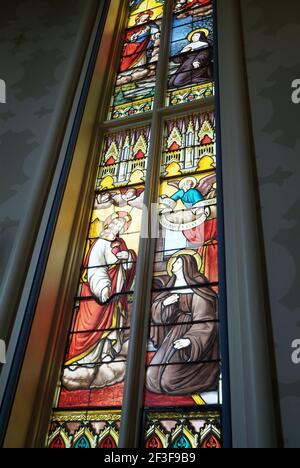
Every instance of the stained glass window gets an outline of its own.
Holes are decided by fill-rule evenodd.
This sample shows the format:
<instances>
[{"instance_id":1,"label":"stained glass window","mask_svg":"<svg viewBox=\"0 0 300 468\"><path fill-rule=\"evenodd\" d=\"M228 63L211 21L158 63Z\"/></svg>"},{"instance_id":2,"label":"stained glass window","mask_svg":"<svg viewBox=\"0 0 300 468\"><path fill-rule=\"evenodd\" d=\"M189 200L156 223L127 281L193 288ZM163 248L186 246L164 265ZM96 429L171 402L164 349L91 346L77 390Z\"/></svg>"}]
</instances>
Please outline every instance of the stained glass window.
<instances>
[{"instance_id":1,"label":"stained glass window","mask_svg":"<svg viewBox=\"0 0 300 468\"><path fill-rule=\"evenodd\" d=\"M110 118L116 119L140 113L151 111L153 106L155 92L157 63L159 55L161 30L161 20L163 16L163 7L164 1L158 0L145 0L143 1L135 1L129 2L130 12L124 39L123 49L110 109Z\"/></svg>"},{"instance_id":2,"label":"stained glass window","mask_svg":"<svg viewBox=\"0 0 300 468\"><path fill-rule=\"evenodd\" d=\"M157 198L158 235L155 241L153 273L143 280L151 286L151 300L145 309L137 311L148 319L148 338L139 351L145 362L145 378L143 404L143 425L137 429L142 436L141 446L148 448L221 448L223 441L223 409L224 367L220 335L223 320L220 313L221 281L219 270L220 243L218 214L220 191L214 95L214 34L213 5L211 0L126 0L127 16L119 62L116 66L116 79L112 86L108 121L101 128L98 166L93 200L77 290L75 294L71 325L61 374L55 396L47 443L49 448L116 448L122 431L121 419L131 331L135 300L140 293L136 287L136 273L138 265L145 260L139 256L142 234L148 219L144 204L150 180L159 180ZM157 174L148 170L152 159L160 162ZM169 37L169 43L161 45L161 36ZM165 85L162 93L156 93L156 87ZM135 114L144 114L136 117L132 126L130 117Z\"/></svg>"},{"instance_id":3,"label":"stained glass window","mask_svg":"<svg viewBox=\"0 0 300 468\"><path fill-rule=\"evenodd\" d=\"M221 447L220 415L216 412L203 413L199 412L185 412L179 411L177 412L167 412L155 413L147 412L146 416L145 433L145 447L149 449L161 449L165 448L182 449L205 448L217 449Z\"/></svg>"},{"instance_id":4,"label":"stained glass window","mask_svg":"<svg viewBox=\"0 0 300 468\"><path fill-rule=\"evenodd\" d=\"M147 166L147 158L149 149L150 133L149 127L145 128L139 128L124 132L108 135L104 142L103 156L101 157L97 182L97 189L101 190L138 184L145 182L145 178Z\"/></svg>"},{"instance_id":5,"label":"stained glass window","mask_svg":"<svg viewBox=\"0 0 300 468\"><path fill-rule=\"evenodd\" d=\"M147 351L147 365L145 391L145 405L148 409L160 407L199 407L199 410L210 405L220 405L222 401L221 366L219 342L218 287L217 180L216 175L216 157L214 115L210 113L193 115L173 121L166 121L164 139L159 202L160 216L160 234L157 242L154 269L150 329ZM188 448L203 446L198 436L194 439L186 421L170 446L170 440L163 442L164 446ZM162 431L162 423L158 422L156 428ZM154 444L153 440L147 443Z\"/></svg>"},{"instance_id":6,"label":"stained glass window","mask_svg":"<svg viewBox=\"0 0 300 468\"><path fill-rule=\"evenodd\" d=\"M116 411L110 412L101 411L87 412L70 412L62 411L53 413L52 420L47 443L48 448L56 449L77 448L85 449L92 448L99 448L112 449L117 447L118 443L120 424L120 412Z\"/></svg>"},{"instance_id":7,"label":"stained glass window","mask_svg":"<svg viewBox=\"0 0 300 468\"><path fill-rule=\"evenodd\" d=\"M161 175L167 177L198 172L211 171L216 169L216 152L215 123L214 112L194 115L187 117L183 117L166 123L161 170Z\"/></svg>"},{"instance_id":8,"label":"stained glass window","mask_svg":"<svg viewBox=\"0 0 300 468\"><path fill-rule=\"evenodd\" d=\"M61 409L70 410L73 418L81 418L80 413L73 412L77 409L102 408L120 409L123 401L124 380L127 364L127 354L130 335L131 317L136 267L140 236L146 168L150 135L149 126L106 135L100 152L99 165L94 198L78 289L74 304L73 318L60 379L55 398L53 422ZM51 438L50 446L55 447L67 440L66 445L77 448L97 445L91 429L83 431L79 439L64 427L51 431L56 435ZM114 434L115 445L117 440Z\"/></svg>"},{"instance_id":9,"label":"stained glass window","mask_svg":"<svg viewBox=\"0 0 300 468\"><path fill-rule=\"evenodd\" d=\"M209 97L214 94L213 73L213 42L214 38L213 23L213 13L212 0L176 0L173 16L171 46L169 66L167 104L172 105L188 102Z\"/></svg>"}]
</instances>

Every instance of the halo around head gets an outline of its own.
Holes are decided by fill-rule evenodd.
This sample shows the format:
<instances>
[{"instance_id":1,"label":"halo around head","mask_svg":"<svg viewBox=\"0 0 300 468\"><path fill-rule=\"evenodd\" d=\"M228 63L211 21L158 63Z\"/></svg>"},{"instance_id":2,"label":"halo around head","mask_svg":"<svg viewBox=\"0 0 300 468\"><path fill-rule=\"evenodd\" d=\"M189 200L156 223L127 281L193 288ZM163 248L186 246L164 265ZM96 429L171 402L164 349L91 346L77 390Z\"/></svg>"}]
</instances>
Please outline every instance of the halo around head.
<instances>
[{"instance_id":1,"label":"halo around head","mask_svg":"<svg viewBox=\"0 0 300 468\"><path fill-rule=\"evenodd\" d=\"M205 28L201 28L199 29L194 30L190 33L189 33L187 37L190 42L191 42L194 35L194 34L203 32L207 38L209 35L209 30Z\"/></svg>"},{"instance_id":2,"label":"halo around head","mask_svg":"<svg viewBox=\"0 0 300 468\"><path fill-rule=\"evenodd\" d=\"M129 228L131 224L132 220L132 218L129 213L128 213L124 211L120 211L120 212L115 213L107 218L104 222L104 228L107 228L111 222L117 219L123 219L125 222L123 230L124 230L125 233Z\"/></svg>"},{"instance_id":3,"label":"halo around head","mask_svg":"<svg viewBox=\"0 0 300 468\"><path fill-rule=\"evenodd\" d=\"M197 186L197 182L196 178L192 177L185 177L185 178L181 180L179 184L179 188L180 190L182 189L184 184L189 181L192 182L192 187L190 188L195 188Z\"/></svg>"},{"instance_id":4,"label":"halo around head","mask_svg":"<svg viewBox=\"0 0 300 468\"><path fill-rule=\"evenodd\" d=\"M141 18L142 16L146 15L150 17L151 18L154 14L153 10L148 9L148 10L143 11L137 14L136 19L137 20Z\"/></svg>"},{"instance_id":5,"label":"halo around head","mask_svg":"<svg viewBox=\"0 0 300 468\"><path fill-rule=\"evenodd\" d=\"M197 269L199 273L201 272L202 264L202 259L199 253L193 250L187 249L183 249L183 250L176 252L169 260L167 264L167 271L169 276L172 277L173 275L172 267L178 257L183 256L192 256L195 258L197 265Z\"/></svg>"}]
</instances>

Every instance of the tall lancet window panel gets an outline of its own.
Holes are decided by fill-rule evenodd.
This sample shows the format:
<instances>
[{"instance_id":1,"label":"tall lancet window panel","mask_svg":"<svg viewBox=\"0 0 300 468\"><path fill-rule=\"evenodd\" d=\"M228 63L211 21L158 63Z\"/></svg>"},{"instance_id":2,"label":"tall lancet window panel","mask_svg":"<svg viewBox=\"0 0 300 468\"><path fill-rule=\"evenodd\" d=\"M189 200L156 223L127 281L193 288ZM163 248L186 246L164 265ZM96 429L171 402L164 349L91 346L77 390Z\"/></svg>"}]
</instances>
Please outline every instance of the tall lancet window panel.
<instances>
[{"instance_id":1,"label":"tall lancet window panel","mask_svg":"<svg viewBox=\"0 0 300 468\"><path fill-rule=\"evenodd\" d=\"M145 364L136 395L143 395L143 400L133 397L143 414L138 427L132 428L140 437L140 447L151 449L220 448L224 446L224 435L230 426L227 416L229 404L226 331L223 262L222 216L220 164L215 104L214 9L212 0L127 0L121 3L127 11L119 63L115 64L115 81L111 85L111 101L105 112L109 119L99 123L99 165L94 175L95 187L94 198L85 246L77 290L74 294L74 311L66 311L72 318L62 369L54 400L46 447L55 448L118 448L123 425L122 412L128 400L125 383L131 376L130 338L135 326L134 313L143 314L148 330L141 330L141 345L139 351ZM155 250L154 260L148 276L141 280L151 289L151 300L138 311L136 271L145 260L140 256L141 235L148 220L143 204L152 190L151 202L156 201L159 232L157 238L151 240L148 255ZM157 167L155 175L149 168Z\"/></svg>"},{"instance_id":2,"label":"tall lancet window panel","mask_svg":"<svg viewBox=\"0 0 300 468\"><path fill-rule=\"evenodd\" d=\"M127 362L127 354L130 336L131 318L137 259L138 255L144 192L150 134L150 127L142 127L106 135L101 154L97 177L95 194L78 289L75 299L72 325L69 336L61 377L56 394L48 443L51 448L62 447L84 448L95 447L112 448L117 446L118 442L123 394ZM91 414L90 408L95 409Z\"/></svg>"},{"instance_id":3,"label":"tall lancet window panel","mask_svg":"<svg viewBox=\"0 0 300 468\"><path fill-rule=\"evenodd\" d=\"M130 14L126 30L121 60L116 80L115 88L111 103L110 114L110 119L116 119L132 115L151 111L153 106L156 82L156 72L160 49L161 35L161 29L163 14L163 7L164 1L160 0L155 0L139 1L130 1Z\"/></svg>"},{"instance_id":4,"label":"tall lancet window panel","mask_svg":"<svg viewBox=\"0 0 300 468\"><path fill-rule=\"evenodd\" d=\"M168 82L167 105L174 105L206 98L214 95L213 72L213 65L214 61L213 52L213 42L214 38L213 21L213 8L211 0L177 0L175 5L173 17L171 42L169 66Z\"/></svg>"},{"instance_id":5,"label":"tall lancet window panel","mask_svg":"<svg viewBox=\"0 0 300 468\"><path fill-rule=\"evenodd\" d=\"M145 392L145 447L150 448L202 448L211 446L217 448L221 446L221 424L222 386L219 329L218 297L219 291L216 157L214 112L193 115L166 122L164 139L159 202L160 220L160 233L157 242L153 278L151 312L147 350L147 362Z\"/></svg>"}]
</instances>

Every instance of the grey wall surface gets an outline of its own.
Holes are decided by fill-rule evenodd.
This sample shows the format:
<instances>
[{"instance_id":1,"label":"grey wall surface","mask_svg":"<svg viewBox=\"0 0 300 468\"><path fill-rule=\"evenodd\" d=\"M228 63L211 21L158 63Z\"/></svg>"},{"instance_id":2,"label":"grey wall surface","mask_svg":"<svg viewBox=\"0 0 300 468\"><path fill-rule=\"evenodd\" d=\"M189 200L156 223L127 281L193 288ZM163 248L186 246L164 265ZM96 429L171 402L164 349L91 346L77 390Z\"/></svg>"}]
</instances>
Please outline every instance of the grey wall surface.
<instances>
[{"instance_id":1,"label":"grey wall surface","mask_svg":"<svg viewBox=\"0 0 300 468\"><path fill-rule=\"evenodd\" d=\"M300 447L300 365L293 364L291 358L291 342L300 338L300 293L299 289L300 251L299 245L300 231L300 131L299 127L300 115L300 105L291 104L291 82L300 78L300 3L296 0L241 0L252 113L256 157L261 205L270 297L278 376L284 441L286 447Z\"/></svg>"},{"instance_id":2,"label":"grey wall surface","mask_svg":"<svg viewBox=\"0 0 300 468\"><path fill-rule=\"evenodd\" d=\"M30 209L29 202L43 158L43 149L49 136L49 130L53 124L54 114L66 83L66 77L74 56L77 41L82 30L82 24L86 17L85 13L93 1L79 0L0 0L0 78L5 80L7 87L7 104L0 104L0 163L1 171L0 198L0 287L17 238L22 234L22 222Z\"/></svg>"}]
</instances>

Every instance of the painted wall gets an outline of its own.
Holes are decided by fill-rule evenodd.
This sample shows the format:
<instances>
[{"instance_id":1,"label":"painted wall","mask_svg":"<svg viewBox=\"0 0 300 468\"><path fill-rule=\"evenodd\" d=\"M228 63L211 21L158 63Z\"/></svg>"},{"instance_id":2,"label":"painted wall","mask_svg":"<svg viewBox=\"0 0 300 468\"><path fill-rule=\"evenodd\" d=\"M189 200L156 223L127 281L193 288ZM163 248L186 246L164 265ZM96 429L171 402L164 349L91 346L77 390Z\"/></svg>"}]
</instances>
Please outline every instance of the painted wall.
<instances>
[{"instance_id":1,"label":"painted wall","mask_svg":"<svg viewBox=\"0 0 300 468\"><path fill-rule=\"evenodd\" d=\"M1 0L0 29L0 79L5 80L7 88L7 104L0 104L0 161L1 173L0 196L0 287L17 238L22 234L22 222L30 209L29 201L45 156L44 149L49 138L55 112L66 86L71 86L66 81L78 42L82 33L87 12L95 2L83 0Z\"/></svg>"},{"instance_id":2,"label":"painted wall","mask_svg":"<svg viewBox=\"0 0 300 468\"><path fill-rule=\"evenodd\" d=\"M300 105L293 104L291 98L291 83L300 77L300 3L295 0L241 0L253 123L256 156L259 184L270 297L279 387L284 440L287 447L300 447L300 365L293 364L291 357L292 352L291 345L294 339L300 338L300 296L299 292L300 258L299 240L300 236L300 127Z\"/></svg>"}]
</instances>

